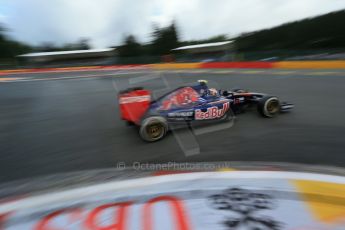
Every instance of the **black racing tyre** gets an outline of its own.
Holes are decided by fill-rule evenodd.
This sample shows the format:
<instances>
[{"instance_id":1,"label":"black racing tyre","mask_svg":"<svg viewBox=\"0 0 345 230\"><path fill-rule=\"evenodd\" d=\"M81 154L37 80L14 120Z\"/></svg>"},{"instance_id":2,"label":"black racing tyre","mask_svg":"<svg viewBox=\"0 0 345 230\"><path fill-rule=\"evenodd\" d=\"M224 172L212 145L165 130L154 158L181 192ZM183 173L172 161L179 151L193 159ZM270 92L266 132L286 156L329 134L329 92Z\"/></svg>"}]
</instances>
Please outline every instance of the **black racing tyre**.
<instances>
[{"instance_id":1,"label":"black racing tyre","mask_svg":"<svg viewBox=\"0 0 345 230\"><path fill-rule=\"evenodd\" d=\"M231 108L228 108L230 109L226 112L221 120L228 121L233 121L235 118L235 114Z\"/></svg>"},{"instance_id":2,"label":"black racing tyre","mask_svg":"<svg viewBox=\"0 0 345 230\"><path fill-rule=\"evenodd\" d=\"M264 96L258 103L258 112L264 117L266 117L271 118L276 116L280 111L280 102L278 98L274 96Z\"/></svg>"},{"instance_id":3,"label":"black racing tyre","mask_svg":"<svg viewBox=\"0 0 345 230\"><path fill-rule=\"evenodd\" d=\"M163 138L166 134L168 130L168 126L166 121L163 117L157 116L151 116L153 117L148 117L143 120L139 131L140 136L144 141L151 142L157 141Z\"/></svg>"}]
</instances>

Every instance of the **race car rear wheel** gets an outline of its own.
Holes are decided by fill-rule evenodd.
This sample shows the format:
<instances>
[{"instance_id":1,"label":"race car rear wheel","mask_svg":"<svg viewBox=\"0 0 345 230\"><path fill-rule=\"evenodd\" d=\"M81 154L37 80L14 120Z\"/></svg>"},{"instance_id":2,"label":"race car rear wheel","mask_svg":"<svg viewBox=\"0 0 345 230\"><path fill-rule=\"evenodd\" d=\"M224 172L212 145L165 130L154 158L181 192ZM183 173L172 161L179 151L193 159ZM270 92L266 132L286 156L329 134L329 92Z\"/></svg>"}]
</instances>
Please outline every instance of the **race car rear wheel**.
<instances>
[{"instance_id":1,"label":"race car rear wheel","mask_svg":"<svg viewBox=\"0 0 345 230\"><path fill-rule=\"evenodd\" d=\"M140 127L139 133L141 138L146 141L151 142L157 141L161 139L166 135L168 128L167 122L164 118L157 116L155 117L149 117L144 119L141 126Z\"/></svg>"},{"instance_id":2,"label":"race car rear wheel","mask_svg":"<svg viewBox=\"0 0 345 230\"><path fill-rule=\"evenodd\" d=\"M280 111L280 102L278 98L274 96L265 96L259 101L258 106L258 110L261 115L265 117L269 117L270 118L276 116Z\"/></svg>"}]
</instances>

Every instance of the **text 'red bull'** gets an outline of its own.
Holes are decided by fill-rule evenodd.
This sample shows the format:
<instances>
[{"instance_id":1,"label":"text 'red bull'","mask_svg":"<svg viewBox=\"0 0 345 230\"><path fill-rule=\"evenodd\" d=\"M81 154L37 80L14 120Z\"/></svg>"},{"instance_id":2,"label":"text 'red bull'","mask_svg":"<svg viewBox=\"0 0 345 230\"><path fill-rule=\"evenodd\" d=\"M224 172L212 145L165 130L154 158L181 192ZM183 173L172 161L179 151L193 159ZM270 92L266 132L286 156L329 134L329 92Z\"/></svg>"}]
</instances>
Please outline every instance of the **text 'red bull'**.
<instances>
[{"instance_id":1,"label":"text 'red bull'","mask_svg":"<svg viewBox=\"0 0 345 230\"><path fill-rule=\"evenodd\" d=\"M202 120L219 118L221 117L229 110L230 104L231 103L227 102L223 104L223 108L220 109L216 106L215 106L208 108L206 112L203 112L199 109L195 110L195 120Z\"/></svg>"}]
</instances>

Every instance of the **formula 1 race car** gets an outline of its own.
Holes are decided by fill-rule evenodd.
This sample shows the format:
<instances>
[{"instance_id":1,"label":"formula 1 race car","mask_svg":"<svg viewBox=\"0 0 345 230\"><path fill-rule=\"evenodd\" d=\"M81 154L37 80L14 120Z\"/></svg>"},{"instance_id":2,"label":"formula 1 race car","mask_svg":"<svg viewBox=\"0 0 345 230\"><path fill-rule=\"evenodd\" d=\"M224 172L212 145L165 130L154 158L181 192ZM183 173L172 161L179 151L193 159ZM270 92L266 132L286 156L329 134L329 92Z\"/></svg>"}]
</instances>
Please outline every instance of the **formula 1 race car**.
<instances>
[{"instance_id":1,"label":"formula 1 race car","mask_svg":"<svg viewBox=\"0 0 345 230\"><path fill-rule=\"evenodd\" d=\"M276 97L260 93L249 92L243 89L223 90L218 90L207 87L207 81L199 79L198 84L191 86L185 86L175 89L155 100L151 100L151 95L150 91L139 87L125 90L119 93L119 101L121 117L124 120L139 127L139 133L142 139L149 142L157 141L163 138L171 127L177 124L197 124L224 121L228 120L235 114L241 113L247 108L251 106L256 106L259 113L264 117L272 118L280 112L284 112L293 108L293 104L282 102Z\"/></svg>"}]
</instances>

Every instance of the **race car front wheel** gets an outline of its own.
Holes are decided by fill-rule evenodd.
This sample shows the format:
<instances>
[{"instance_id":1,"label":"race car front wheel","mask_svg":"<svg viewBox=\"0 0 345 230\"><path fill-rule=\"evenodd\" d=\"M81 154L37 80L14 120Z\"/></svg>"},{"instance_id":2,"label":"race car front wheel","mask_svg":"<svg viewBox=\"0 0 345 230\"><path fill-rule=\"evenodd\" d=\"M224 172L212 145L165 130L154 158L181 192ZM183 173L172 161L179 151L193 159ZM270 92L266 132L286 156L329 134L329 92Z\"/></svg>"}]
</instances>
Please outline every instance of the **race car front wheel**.
<instances>
[{"instance_id":1,"label":"race car front wheel","mask_svg":"<svg viewBox=\"0 0 345 230\"><path fill-rule=\"evenodd\" d=\"M278 98L274 96L265 96L259 101L258 106L258 110L259 112L262 116L270 118L276 116L280 111L280 102Z\"/></svg>"},{"instance_id":2,"label":"race car front wheel","mask_svg":"<svg viewBox=\"0 0 345 230\"><path fill-rule=\"evenodd\" d=\"M163 138L166 134L168 130L168 126L166 121L164 118L157 116L153 117L149 117L144 119L141 126L140 127L139 133L141 138L146 141L151 142L157 141Z\"/></svg>"}]
</instances>

